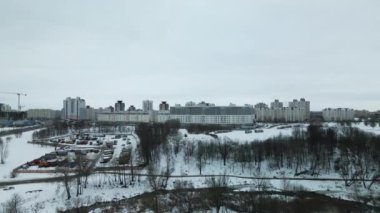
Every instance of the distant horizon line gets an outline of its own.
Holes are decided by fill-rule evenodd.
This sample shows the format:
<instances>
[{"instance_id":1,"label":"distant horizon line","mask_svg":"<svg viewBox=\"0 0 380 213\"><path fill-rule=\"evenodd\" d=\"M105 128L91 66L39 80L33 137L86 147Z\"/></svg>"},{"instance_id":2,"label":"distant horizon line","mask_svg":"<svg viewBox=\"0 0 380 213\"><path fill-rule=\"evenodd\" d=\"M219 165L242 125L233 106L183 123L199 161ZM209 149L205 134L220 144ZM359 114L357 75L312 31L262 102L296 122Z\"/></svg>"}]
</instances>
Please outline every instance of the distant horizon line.
<instances>
[{"instance_id":1,"label":"distant horizon line","mask_svg":"<svg viewBox=\"0 0 380 213\"><path fill-rule=\"evenodd\" d=\"M322 107L318 109L312 109L312 106L311 108L313 102L303 97L298 99L296 98L291 99L287 101L283 101L279 98L272 99L272 101L268 103L263 101L259 101L254 104L247 103L241 104L235 104L234 102L230 102L227 104L215 104L215 106L229 106L233 104L237 106L243 106L250 105L254 107L255 105L259 103L263 103L270 107L270 103L274 102L276 100L284 104L290 103L294 100L300 101L302 98L310 102L310 111L316 112L321 111L324 109L333 108L331 109L343 108L347 108L352 109L358 111L362 111L375 112L380 111L380 109L379 108L371 110L367 108L350 107L339 105L341 106L333 107L330 106L326 107ZM176 106L174 105L179 104L184 107L187 103L192 102L196 104L203 103L214 104L214 102L208 102L203 100L199 101L194 101L190 100L183 103L181 103L169 104L171 102L167 100L160 100L156 105L156 109L160 109L158 107L161 102L165 102L167 103L171 106ZM103 109L107 108L111 106L114 107L114 104L121 100L125 104L124 100L120 99L115 99L114 103L103 106L98 106L96 107L93 105L86 103L86 106L89 106L95 109L98 109L103 108ZM27 107L23 106L23 110L26 111L32 109L46 109L57 110L62 110L63 106L61 109L58 109L54 107ZM142 102L147 100L155 102L151 99L141 99L140 103L142 109ZM17 105L14 109L11 104L5 103L1 103L11 106L12 110L17 111ZM139 109L138 105L134 104L129 104L125 106L134 106L138 109ZM79 98L85 100L86 102L86 99L79 96L75 96L73 99ZM68 98L73 98L69 96L65 98L62 101Z\"/></svg>"}]
</instances>

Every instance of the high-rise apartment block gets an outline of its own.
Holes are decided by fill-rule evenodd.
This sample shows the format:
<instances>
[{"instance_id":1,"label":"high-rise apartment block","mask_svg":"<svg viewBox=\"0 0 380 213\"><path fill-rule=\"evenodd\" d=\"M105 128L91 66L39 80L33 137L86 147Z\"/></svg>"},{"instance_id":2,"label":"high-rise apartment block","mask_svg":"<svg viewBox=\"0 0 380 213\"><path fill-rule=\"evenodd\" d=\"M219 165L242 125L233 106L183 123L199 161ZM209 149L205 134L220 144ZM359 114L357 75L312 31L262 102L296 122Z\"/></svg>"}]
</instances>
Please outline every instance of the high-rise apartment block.
<instances>
[{"instance_id":1,"label":"high-rise apartment block","mask_svg":"<svg viewBox=\"0 0 380 213\"><path fill-rule=\"evenodd\" d=\"M85 100L80 98L81 97L74 98L76 99L68 97L63 102L63 117L64 119L73 120L82 120L86 119L86 104Z\"/></svg>"},{"instance_id":2,"label":"high-rise apartment block","mask_svg":"<svg viewBox=\"0 0 380 213\"><path fill-rule=\"evenodd\" d=\"M159 110L162 111L169 111L169 105L166 101L162 101L159 106Z\"/></svg>"},{"instance_id":3,"label":"high-rise apartment block","mask_svg":"<svg viewBox=\"0 0 380 213\"><path fill-rule=\"evenodd\" d=\"M120 100L116 102L115 105L115 109L114 107L115 111L116 112L120 112L125 111L125 103L122 103L124 102Z\"/></svg>"},{"instance_id":4,"label":"high-rise apartment block","mask_svg":"<svg viewBox=\"0 0 380 213\"><path fill-rule=\"evenodd\" d=\"M143 111L146 112L153 111L153 101L149 100L144 100L142 104L143 106Z\"/></svg>"}]
</instances>

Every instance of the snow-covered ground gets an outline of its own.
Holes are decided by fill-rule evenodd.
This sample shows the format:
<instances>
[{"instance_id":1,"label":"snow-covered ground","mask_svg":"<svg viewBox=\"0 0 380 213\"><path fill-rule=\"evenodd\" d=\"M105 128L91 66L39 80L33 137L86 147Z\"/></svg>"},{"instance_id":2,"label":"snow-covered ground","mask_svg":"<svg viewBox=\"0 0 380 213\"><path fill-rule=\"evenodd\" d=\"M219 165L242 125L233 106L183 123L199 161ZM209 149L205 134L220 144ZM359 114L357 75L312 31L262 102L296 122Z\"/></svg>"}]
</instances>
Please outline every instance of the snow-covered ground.
<instances>
[{"instance_id":1,"label":"snow-covered ground","mask_svg":"<svg viewBox=\"0 0 380 213\"><path fill-rule=\"evenodd\" d=\"M6 142L8 137L10 138L7 149L8 151L8 156L5 160L5 164L0 164L0 179L5 180L10 179L10 173L17 167L27 162L37 158L45 154L45 153L53 151L55 149L52 147L44 146L27 143L27 142L32 140L32 133L39 130L34 130L32 131L23 132L21 136L17 137L13 135L1 137L4 142ZM18 178L28 178L29 175L22 175L22 177L15 177Z\"/></svg>"},{"instance_id":2,"label":"snow-covered ground","mask_svg":"<svg viewBox=\"0 0 380 213\"><path fill-rule=\"evenodd\" d=\"M136 183L136 185L125 188L115 185L103 184L102 188L94 187L101 182L107 182L114 176L110 175L94 175L89 178L89 186L78 199L75 196L75 190L72 188L73 197L72 202L66 202L66 193L61 183L43 183L29 184L13 185L14 189L4 190L8 187L0 187L0 203L3 203L10 199L13 194L18 194L23 198L24 202L23 207L29 209L34 204L40 202L44 204L44 208L42 212L54 212L58 209L72 208L79 205L79 198L82 205L91 204L97 201L120 199L137 195L150 190L148 183L144 180L140 183ZM10 179L10 173L14 168L54 150L54 148L26 143L31 140L33 131L23 133L18 139L11 135L11 140L8 147L9 151L9 156L5 164L0 164L0 181L19 180L38 178L43 178L49 176L54 176L54 174L34 174L24 173L18 174L16 178ZM123 138L115 139L115 135L106 135L103 141L117 141L117 145L114 146L114 159L117 159L123 147L129 147L134 151L137 145L137 136L130 133L124 141ZM98 163L97 166L112 166L112 163L102 164ZM87 146L74 145L74 147L81 148L91 147ZM6 140L5 136L2 140Z\"/></svg>"},{"instance_id":3,"label":"snow-covered ground","mask_svg":"<svg viewBox=\"0 0 380 213\"><path fill-rule=\"evenodd\" d=\"M21 130L26 128L35 127L35 126L24 126L22 127L2 127L0 128L0 132L12 130L16 130L17 129ZM35 125L37 126L39 125Z\"/></svg>"},{"instance_id":4,"label":"snow-covered ground","mask_svg":"<svg viewBox=\"0 0 380 213\"><path fill-rule=\"evenodd\" d=\"M117 184L111 183L114 178L113 174L105 175L95 174L90 177L89 182L89 187L83 191L83 194L76 199L74 185L72 191L73 199L68 203L66 199L66 193L61 183L47 183L15 185L14 189L6 191L0 189L0 204L6 201L15 193L21 195L25 200L23 207L27 208L38 202L44 203L44 209L40 212L53 212L59 209L64 209L84 205L89 205L98 201L110 201L114 199L120 199L132 197L152 190L146 177L142 177L140 182L136 181L134 184L124 188ZM221 160L207 161L202 169L202 175L220 175L224 174L229 175L240 176L243 178L233 177L228 178L228 182L230 186L236 186L237 190L256 190L259 181L242 177L294 177L294 171L285 169L275 170L268 167L267 162L263 162L259 173L255 168L250 169L248 165L243 169L241 164L230 161L224 166ZM186 161L184 147L189 143L193 143L196 145L199 140L204 141L215 140L210 135L202 134L189 134L186 130L180 129L182 136L187 135L187 137L182 138L180 151L176 155L171 151L171 166L173 169L172 175L183 176L170 178L167 189L174 189L174 181L185 180L192 182L194 187L198 188L207 186L205 177L187 177L193 175L199 175L199 170L195 158L190 158ZM332 196L352 200L355 189L354 187L345 187L343 181L323 181L301 180L289 180L286 185L295 188L303 188L312 191L320 192ZM280 135L286 136L290 136L292 132L292 128L281 129L273 128L263 128L263 133L246 133L240 130L234 130L230 132L216 134L221 138L228 137L234 140L242 142L250 142L263 140ZM40 149L42 150L32 152L36 155L26 157L15 163L15 159L8 158L8 162L13 162L12 164L16 166L51 151L54 148L48 147L41 147L29 144L25 141L25 145L29 145L26 150L35 149ZM283 190L285 183L283 180L274 179L266 181L272 190ZM114 156L115 158L123 147L127 146L127 140L117 139L112 139L112 136L106 136L106 140L117 140ZM127 136L131 144L134 151L138 143L138 139L135 134ZM159 172L166 169L166 156L160 155ZM318 178L340 178L339 174L335 173L321 174ZM374 193L380 191L380 185L375 183L372 190ZM18 147L14 146L14 150L23 150L23 146ZM368 127L359 125L357 127L364 130ZM18 176L20 179L30 175L28 174ZM3 175L3 169L0 164L0 174ZM362 194L370 193L362 189ZM22 137L27 137L27 133L24 133ZM16 138L10 142L12 143L16 142ZM97 164L103 166L112 164ZM144 175L147 171L141 171ZM302 128L307 128L305 124ZM380 129L378 126L374 129ZM4 180L3 176L0 177Z\"/></svg>"},{"instance_id":5,"label":"snow-covered ground","mask_svg":"<svg viewBox=\"0 0 380 213\"><path fill-rule=\"evenodd\" d=\"M1 127L0 130L0 132L12 130L22 128L20 127Z\"/></svg>"},{"instance_id":6,"label":"snow-covered ground","mask_svg":"<svg viewBox=\"0 0 380 213\"><path fill-rule=\"evenodd\" d=\"M281 135L282 136L291 136L292 134L293 129L291 128L282 129L272 128L262 128L263 132L259 133L255 133L253 130L252 133L247 133L246 134L244 130L236 130L226 133L222 133L216 134L219 136L218 137L222 138L227 137L234 141L244 142L261 141L277 136Z\"/></svg>"},{"instance_id":7,"label":"snow-covered ground","mask_svg":"<svg viewBox=\"0 0 380 213\"><path fill-rule=\"evenodd\" d=\"M0 203L3 203L10 199L13 194L17 194L21 196L23 200L23 204L24 212L31 212L31 206L37 203L42 203L44 207L41 212L49 213L70 208L78 207L84 205L89 205L99 201L108 201L116 199L117 200L138 195L150 190L147 182L143 181L132 186L126 188L116 185L109 185L105 184L101 187L97 187L95 186L99 181L106 182L108 178L114 178L110 175L109 177L97 175L94 175L90 177L88 188L84 190L82 195L76 198L74 186L72 184L72 199L68 203L66 193L62 184L63 183L41 183L29 184L15 185L13 189L6 191L0 188Z\"/></svg>"},{"instance_id":8,"label":"snow-covered ground","mask_svg":"<svg viewBox=\"0 0 380 213\"><path fill-rule=\"evenodd\" d=\"M222 139L227 137L228 138L234 141L236 141L242 143L256 141L263 141L273 137L280 136L291 136L293 131L293 127L288 128L278 129L278 127L288 126L286 125L282 125L270 128L269 127L269 126L262 128L263 132L255 133L257 132L253 131L250 133L246 133L245 130L233 130L229 132L223 133L216 133L217 137ZM183 135L187 135L187 138L192 141L209 141L214 139L212 136L204 134L192 134L188 133L186 129L180 129L180 133ZM289 126L298 126L302 130L306 130L306 129L308 125L306 124L294 124Z\"/></svg>"},{"instance_id":9,"label":"snow-covered ground","mask_svg":"<svg viewBox=\"0 0 380 213\"><path fill-rule=\"evenodd\" d=\"M366 132L372 133L378 135L380 135L380 124L378 123L377 122L376 126L372 127L369 125L365 126L364 122L361 122L357 124L355 123L352 124L352 127L355 127L360 129Z\"/></svg>"}]
</instances>

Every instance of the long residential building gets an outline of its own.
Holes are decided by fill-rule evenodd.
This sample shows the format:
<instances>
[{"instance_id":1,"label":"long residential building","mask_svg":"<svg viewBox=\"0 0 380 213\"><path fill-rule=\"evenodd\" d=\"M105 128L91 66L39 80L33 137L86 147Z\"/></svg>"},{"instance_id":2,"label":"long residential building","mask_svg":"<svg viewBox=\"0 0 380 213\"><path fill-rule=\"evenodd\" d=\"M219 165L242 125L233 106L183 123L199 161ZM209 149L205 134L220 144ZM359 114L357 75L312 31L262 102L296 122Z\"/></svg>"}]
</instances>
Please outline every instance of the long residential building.
<instances>
[{"instance_id":1,"label":"long residential building","mask_svg":"<svg viewBox=\"0 0 380 213\"><path fill-rule=\"evenodd\" d=\"M47 109L30 109L28 110L27 111L27 118L30 119L47 119L47 120L59 118L61 114L61 111L57 110Z\"/></svg>"},{"instance_id":2,"label":"long residential building","mask_svg":"<svg viewBox=\"0 0 380 213\"><path fill-rule=\"evenodd\" d=\"M188 106L181 106L177 105L174 107L170 107L169 111L164 110L158 111L152 111L148 112L144 111L133 111L121 113L98 113L98 121L117 122L130 122L134 123L145 122L154 122L163 123L169 120L175 119L180 121L181 124L202 124L207 125L211 124L218 125L233 125L252 124L255 118L252 106L216 106L212 104L206 104L202 101L200 104Z\"/></svg>"},{"instance_id":3,"label":"long residential building","mask_svg":"<svg viewBox=\"0 0 380 213\"><path fill-rule=\"evenodd\" d=\"M155 119L154 113L153 111L147 112L139 110L135 111L133 111L115 112L97 113L97 120L101 122L113 122L132 123L146 123L155 122L154 117Z\"/></svg>"},{"instance_id":4,"label":"long residential building","mask_svg":"<svg viewBox=\"0 0 380 213\"><path fill-rule=\"evenodd\" d=\"M291 102L289 102L288 107L284 107L284 104L278 100L271 103L270 108L264 103L260 103L256 104L254 109L257 121L264 122L302 122L309 121L310 117L310 102L305 100L304 98L301 98L299 102L296 98Z\"/></svg>"},{"instance_id":5,"label":"long residential building","mask_svg":"<svg viewBox=\"0 0 380 213\"><path fill-rule=\"evenodd\" d=\"M254 113L252 107L238 106L208 106L202 104L202 105L187 107L170 107L170 119L177 119L183 124L208 124L225 125L252 124L254 121Z\"/></svg>"},{"instance_id":6,"label":"long residential building","mask_svg":"<svg viewBox=\"0 0 380 213\"><path fill-rule=\"evenodd\" d=\"M354 120L355 111L353 109L345 108L337 108L333 109L331 108L327 108L322 111L322 113L323 119L326 121L350 121Z\"/></svg>"}]
</instances>

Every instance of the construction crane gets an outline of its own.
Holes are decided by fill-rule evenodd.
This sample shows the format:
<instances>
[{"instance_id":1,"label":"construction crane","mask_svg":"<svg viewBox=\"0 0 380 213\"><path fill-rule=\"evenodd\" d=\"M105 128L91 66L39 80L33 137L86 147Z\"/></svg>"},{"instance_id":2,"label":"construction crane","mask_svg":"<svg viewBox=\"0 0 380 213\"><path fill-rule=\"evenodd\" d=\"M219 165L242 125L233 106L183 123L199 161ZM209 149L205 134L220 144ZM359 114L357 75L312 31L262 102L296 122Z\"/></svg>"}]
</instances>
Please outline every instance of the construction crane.
<instances>
[{"instance_id":1,"label":"construction crane","mask_svg":"<svg viewBox=\"0 0 380 213\"><path fill-rule=\"evenodd\" d=\"M19 96L18 97L18 111L21 111L22 106L20 104L20 96L27 96L27 94L16 92L1 92L0 90L0 93L5 94L11 94Z\"/></svg>"}]
</instances>

